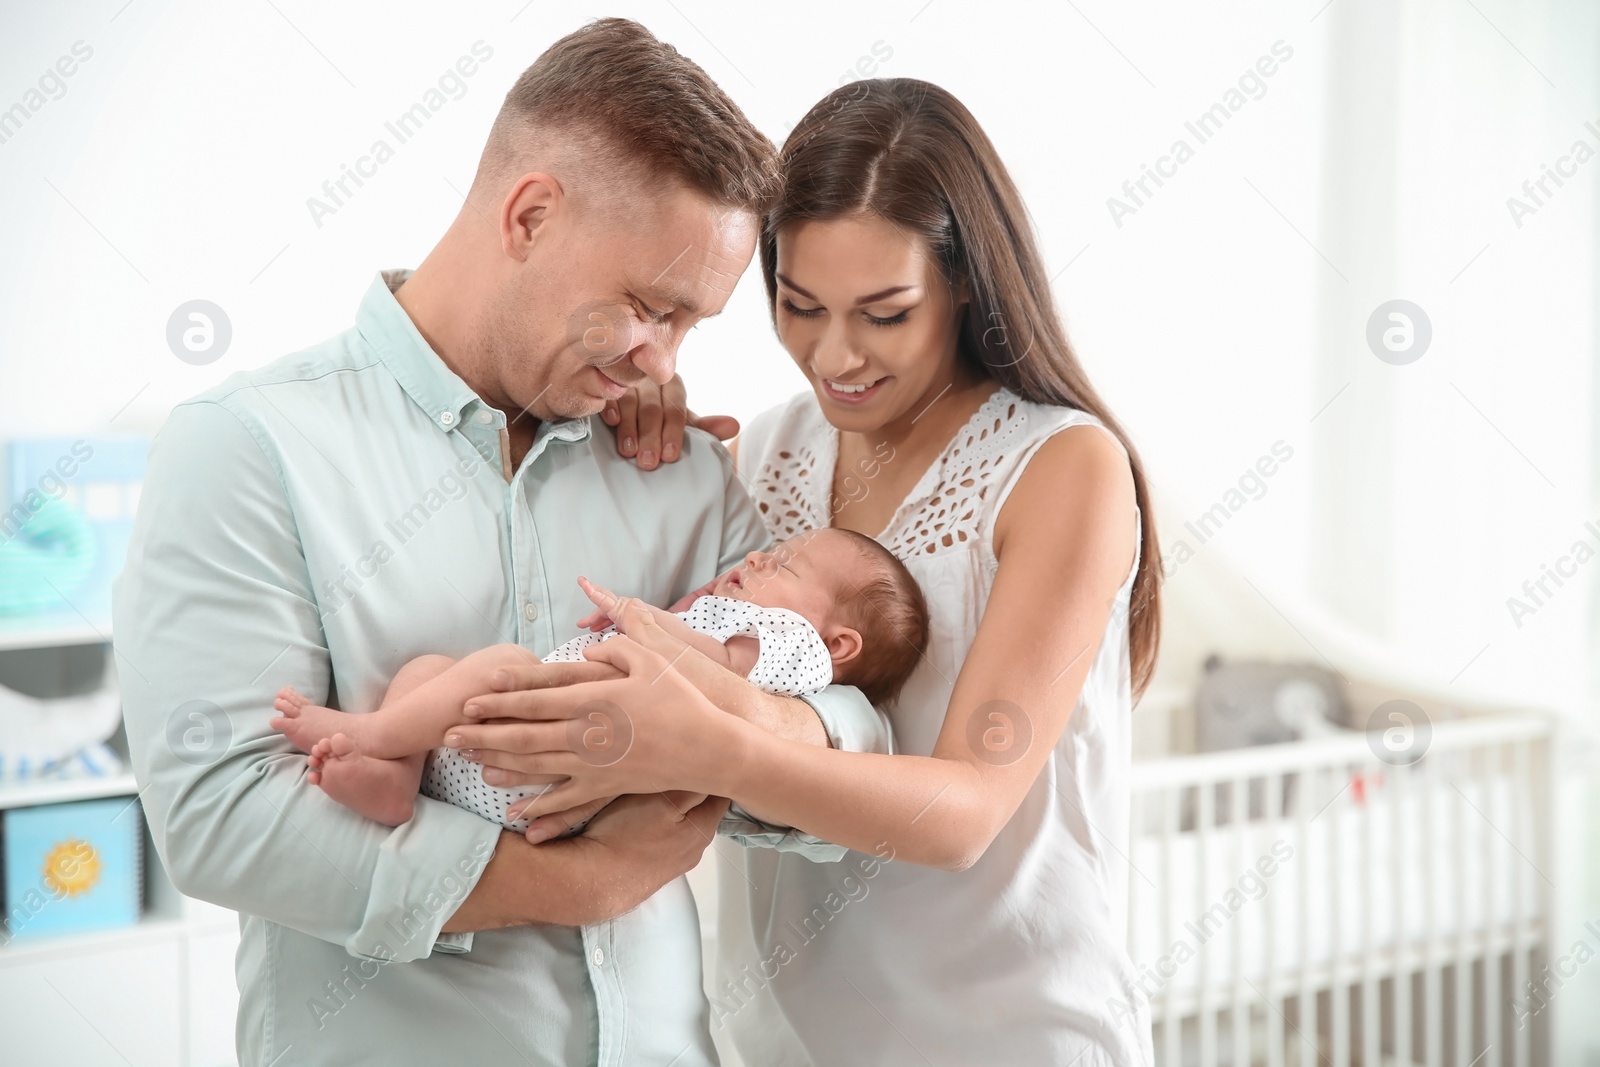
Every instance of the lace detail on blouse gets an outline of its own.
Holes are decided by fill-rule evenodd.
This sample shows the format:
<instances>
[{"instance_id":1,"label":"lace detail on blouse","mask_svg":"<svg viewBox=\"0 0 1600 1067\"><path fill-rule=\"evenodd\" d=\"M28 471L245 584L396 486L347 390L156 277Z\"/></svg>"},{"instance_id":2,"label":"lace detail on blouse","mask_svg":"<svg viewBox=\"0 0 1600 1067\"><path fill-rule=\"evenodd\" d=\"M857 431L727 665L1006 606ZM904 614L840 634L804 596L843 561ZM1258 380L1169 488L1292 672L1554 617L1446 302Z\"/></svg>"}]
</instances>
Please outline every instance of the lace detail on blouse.
<instances>
[{"instance_id":1,"label":"lace detail on blouse","mask_svg":"<svg viewBox=\"0 0 1600 1067\"><path fill-rule=\"evenodd\" d=\"M831 525L827 507L817 505L826 500L833 472L833 458L837 452L837 436L827 436L831 446L825 465L811 445L776 450L755 482L757 507L768 530L777 539L789 539L801 533Z\"/></svg>"},{"instance_id":2,"label":"lace detail on blouse","mask_svg":"<svg viewBox=\"0 0 1600 1067\"><path fill-rule=\"evenodd\" d=\"M1006 388L997 389L954 436L897 510L877 539L903 561L962 549L979 540L988 503L1009 467L1008 458L1031 443L1026 405ZM830 499L837 455L837 433L814 406L802 416L810 424L772 450L755 480L758 506L769 531L779 540L831 524ZM790 444L797 438L817 444Z\"/></svg>"}]
</instances>

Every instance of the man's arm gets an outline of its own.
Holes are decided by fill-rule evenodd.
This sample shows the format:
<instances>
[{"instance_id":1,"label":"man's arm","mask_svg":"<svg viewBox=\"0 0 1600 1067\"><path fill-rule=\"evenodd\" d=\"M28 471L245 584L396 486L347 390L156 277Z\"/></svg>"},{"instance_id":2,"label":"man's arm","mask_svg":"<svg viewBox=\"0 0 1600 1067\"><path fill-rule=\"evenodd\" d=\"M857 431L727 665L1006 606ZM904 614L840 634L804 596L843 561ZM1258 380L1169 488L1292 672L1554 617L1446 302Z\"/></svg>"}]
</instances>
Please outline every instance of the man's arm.
<instances>
[{"instance_id":1,"label":"man's arm","mask_svg":"<svg viewBox=\"0 0 1600 1067\"><path fill-rule=\"evenodd\" d=\"M570 926L593 924L632 910L672 879L695 867L728 802L713 797L682 813L670 800L684 801L683 794L632 794L614 800L590 821L583 836L559 839L540 845L529 844L520 834L505 831L492 859L469 896L442 927L447 934L526 924L530 899L542 901L541 922Z\"/></svg>"},{"instance_id":2,"label":"man's arm","mask_svg":"<svg viewBox=\"0 0 1600 1067\"><path fill-rule=\"evenodd\" d=\"M354 955L403 960L422 958L433 950L442 924L474 890L489 864L539 878L538 891L505 898L506 918L525 922L560 921L584 901L604 872L586 867L609 857L595 851L541 868L542 856L500 857L501 828L461 809L420 796L411 821L393 829L362 818L304 782L305 759L268 726L274 690L288 682L315 700L327 701L331 682L329 657L296 523L280 472L256 433L218 403L190 403L176 408L154 445L126 568L117 585L114 615L116 660L133 763L154 842L176 886L186 894L264 918L343 946Z\"/></svg>"}]
</instances>

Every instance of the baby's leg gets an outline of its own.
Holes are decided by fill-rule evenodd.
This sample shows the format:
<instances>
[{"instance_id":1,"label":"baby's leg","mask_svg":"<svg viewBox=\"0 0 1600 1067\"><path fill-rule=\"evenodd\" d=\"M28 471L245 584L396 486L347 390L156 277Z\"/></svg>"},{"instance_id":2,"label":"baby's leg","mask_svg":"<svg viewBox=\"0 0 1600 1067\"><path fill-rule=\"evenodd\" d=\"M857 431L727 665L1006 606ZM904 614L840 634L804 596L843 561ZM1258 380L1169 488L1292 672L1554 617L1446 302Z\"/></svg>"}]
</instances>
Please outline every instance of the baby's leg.
<instances>
[{"instance_id":1,"label":"baby's leg","mask_svg":"<svg viewBox=\"0 0 1600 1067\"><path fill-rule=\"evenodd\" d=\"M393 826L401 825L411 819L427 753L418 753L399 759L380 759L363 753L355 740L341 732L315 742L308 758L310 784L319 786L336 801L375 821ZM424 656L409 662L394 676L386 693L384 704L399 700L449 669L455 662L444 656Z\"/></svg>"},{"instance_id":2,"label":"baby's leg","mask_svg":"<svg viewBox=\"0 0 1600 1067\"><path fill-rule=\"evenodd\" d=\"M330 738L317 742L308 756L308 782L321 787L332 799L372 820L391 826L401 825L411 818L427 755L423 753L392 760L380 759L362 754L356 742L343 733L336 733Z\"/></svg>"},{"instance_id":3,"label":"baby's leg","mask_svg":"<svg viewBox=\"0 0 1600 1067\"><path fill-rule=\"evenodd\" d=\"M436 663L422 668L431 672L427 680L395 699L393 686L380 709L365 715L348 714L311 704L289 686L280 692L274 706L282 713L270 723L305 751L338 731L355 740L364 754L390 760L440 747L448 728L467 722L462 710L469 698L493 692L489 679L497 668L540 662L536 656L517 645L504 644L482 649L438 671ZM425 661L449 660L444 657L421 657Z\"/></svg>"},{"instance_id":4,"label":"baby's leg","mask_svg":"<svg viewBox=\"0 0 1600 1067\"><path fill-rule=\"evenodd\" d=\"M309 754L317 742L327 739L338 731L360 740L364 727L357 724L368 717L313 704L292 686L284 686L276 695L274 707L280 714L268 723L287 737L298 747ZM442 655L424 655L408 661L393 677L381 706L387 705L441 674L457 661Z\"/></svg>"}]
</instances>

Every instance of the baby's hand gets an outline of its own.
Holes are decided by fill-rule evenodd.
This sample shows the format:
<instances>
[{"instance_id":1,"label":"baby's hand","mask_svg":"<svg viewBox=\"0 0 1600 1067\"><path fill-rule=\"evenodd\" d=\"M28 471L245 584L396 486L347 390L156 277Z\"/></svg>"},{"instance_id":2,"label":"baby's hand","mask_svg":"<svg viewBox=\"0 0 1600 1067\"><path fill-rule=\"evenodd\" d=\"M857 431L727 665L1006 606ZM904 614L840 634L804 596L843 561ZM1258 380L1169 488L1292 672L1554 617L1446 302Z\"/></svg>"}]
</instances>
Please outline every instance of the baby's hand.
<instances>
[{"instance_id":1,"label":"baby's hand","mask_svg":"<svg viewBox=\"0 0 1600 1067\"><path fill-rule=\"evenodd\" d=\"M581 589L597 606L596 610L583 617L577 624L578 628L598 633L614 623L610 611L615 605L618 597L581 576L577 579Z\"/></svg>"},{"instance_id":2,"label":"baby's hand","mask_svg":"<svg viewBox=\"0 0 1600 1067\"><path fill-rule=\"evenodd\" d=\"M578 621L577 625L579 629L595 632L604 631L611 623L609 617L604 611L596 610Z\"/></svg>"},{"instance_id":3,"label":"baby's hand","mask_svg":"<svg viewBox=\"0 0 1600 1067\"><path fill-rule=\"evenodd\" d=\"M654 613L658 611L635 598L623 598L583 577L579 577L578 582L582 590L596 606L597 610L578 622L579 627L593 631L603 629L608 625L615 625L622 632L626 633L626 619L629 614L642 610Z\"/></svg>"},{"instance_id":4,"label":"baby's hand","mask_svg":"<svg viewBox=\"0 0 1600 1067\"><path fill-rule=\"evenodd\" d=\"M596 606L596 610L578 621L578 626L583 629L598 631L616 622L616 614L621 606L621 599L607 589L596 584L581 576L577 580L580 587L585 594Z\"/></svg>"},{"instance_id":5,"label":"baby's hand","mask_svg":"<svg viewBox=\"0 0 1600 1067\"><path fill-rule=\"evenodd\" d=\"M620 633L628 634L630 622L636 621L640 615L647 614L674 635L681 629L686 630L686 626L668 611L652 606L637 598L622 598L580 576L578 580L580 587L597 607L597 611L580 621L579 626L593 630L604 628L603 624L599 626L593 625L597 621L603 620L615 625Z\"/></svg>"}]
</instances>

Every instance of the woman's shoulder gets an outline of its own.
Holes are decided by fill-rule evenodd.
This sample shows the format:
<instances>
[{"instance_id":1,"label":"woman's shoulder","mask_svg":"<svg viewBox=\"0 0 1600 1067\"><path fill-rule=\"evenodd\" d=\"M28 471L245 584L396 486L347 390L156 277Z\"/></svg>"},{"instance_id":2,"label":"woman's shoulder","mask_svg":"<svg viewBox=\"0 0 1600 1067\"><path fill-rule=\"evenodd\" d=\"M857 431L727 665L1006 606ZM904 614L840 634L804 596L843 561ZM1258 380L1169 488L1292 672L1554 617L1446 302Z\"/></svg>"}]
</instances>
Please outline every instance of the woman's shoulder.
<instances>
[{"instance_id":1,"label":"woman's shoulder","mask_svg":"<svg viewBox=\"0 0 1600 1067\"><path fill-rule=\"evenodd\" d=\"M1132 475L1124 445L1104 422L1092 413L1073 407L1023 399L1007 389L1000 389L991 400L995 417L985 422L984 429L992 431L994 453L989 466L993 486L988 492L983 524L991 536L1014 493L1025 481L1043 490L1046 497L1060 498L1063 485L1119 486L1125 481L1132 488ZM1075 428L1094 428L1094 433L1064 433Z\"/></svg>"},{"instance_id":2,"label":"woman's shoulder","mask_svg":"<svg viewBox=\"0 0 1600 1067\"><path fill-rule=\"evenodd\" d=\"M1135 481L1124 444L1100 418L1079 409L1023 401L1030 426L1015 450L1015 460L1001 476L984 518L985 544L990 546L991 565L998 560L994 555L1007 530L1018 523L1059 533L1078 521L1099 521L1111 524L1133 522L1134 568L1138 559L1140 518ZM1099 432L1063 432L1081 428Z\"/></svg>"},{"instance_id":3,"label":"woman's shoulder","mask_svg":"<svg viewBox=\"0 0 1600 1067\"><path fill-rule=\"evenodd\" d=\"M1002 387L989 402L995 407L995 418L983 427L993 432L997 451L1011 454L1011 463L997 463L995 472L1003 485L995 503L1000 503L1029 467L1081 463L1120 466L1127 463L1126 450L1117 435L1095 414L1075 407L1025 399ZM1091 427L1100 432L1090 434L1062 434L1067 429Z\"/></svg>"},{"instance_id":4,"label":"woman's shoulder","mask_svg":"<svg viewBox=\"0 0 1600 1067\"><path fill-rule=\"evenodd\" d=\"M1060 430L1079 425L1095 426L1110 433L1100 419L1090 412L1066 405L1025 399L1008 388L1002 387L991 398L990 403L998 409L999 421L1014 424L1016 435L1031 441L1052 436Z\"/></svg>"},{"instance_id":5,"label":"woman's shoulder","mask_svg":"<svg viewBox=\"0 0 1600 1067\"><path fill-rule=\"evenodd\" d=\"M1079 426L1094 426L1110 441L1116 438L1099 418L1087 411L1064 405L1026 399L1002 385L993 392L948 447L945 462L947 477L953 472L962 478L984 483L1011 481L1036 456L1041 446L1064 430Z\"/></svg>"}]
</instances>

